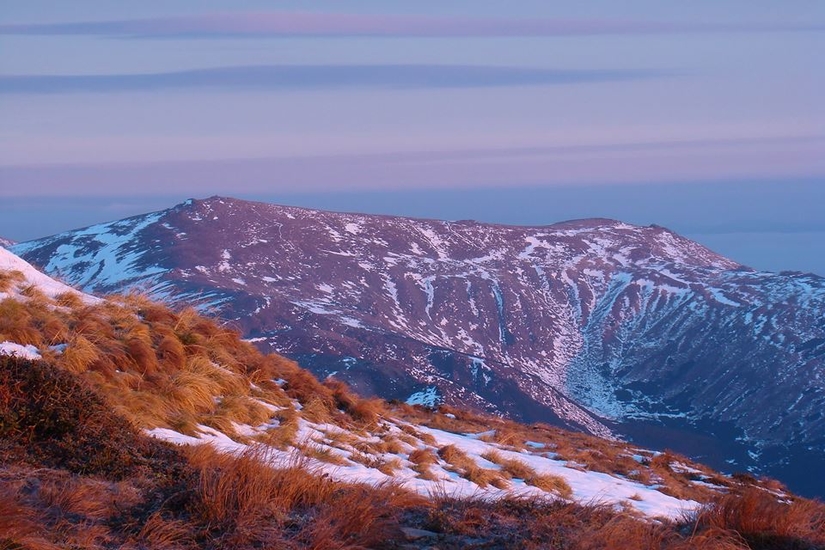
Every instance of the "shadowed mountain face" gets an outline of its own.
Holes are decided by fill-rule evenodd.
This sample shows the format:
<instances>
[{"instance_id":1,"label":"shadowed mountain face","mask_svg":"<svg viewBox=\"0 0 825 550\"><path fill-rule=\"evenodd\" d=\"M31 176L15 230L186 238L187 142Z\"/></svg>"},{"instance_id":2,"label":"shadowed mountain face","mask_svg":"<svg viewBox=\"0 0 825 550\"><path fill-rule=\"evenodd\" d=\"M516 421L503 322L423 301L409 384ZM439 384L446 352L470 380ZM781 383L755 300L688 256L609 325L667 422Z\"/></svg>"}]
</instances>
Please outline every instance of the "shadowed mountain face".
<instances>
[{"instance_id":1,"label":"shadowed mountain face","mask_svg":"<svg viewBox=\"0 0 825 550\"><path fill-rule=\"evenodd\" d=\"M797 273L762 273L745 268L665 229L633 226L610 220L585 220L540 227L520 227L333 213L218 198L183 203L169 210L95 226L13 246L14 252L87 291L104 292L139 287L158 297L216 307L260 347L295 357L321 377L332 374L351 383L359 392L421 403L447 402L496 412L518 419L567 425L601 435L626 436L647 445L673 448L731 470L748 468L778 476L805 494L825 494L825 481L804 480L806 467L825 467L825 367L825 278Z\"/></svg>"}]
</instances>

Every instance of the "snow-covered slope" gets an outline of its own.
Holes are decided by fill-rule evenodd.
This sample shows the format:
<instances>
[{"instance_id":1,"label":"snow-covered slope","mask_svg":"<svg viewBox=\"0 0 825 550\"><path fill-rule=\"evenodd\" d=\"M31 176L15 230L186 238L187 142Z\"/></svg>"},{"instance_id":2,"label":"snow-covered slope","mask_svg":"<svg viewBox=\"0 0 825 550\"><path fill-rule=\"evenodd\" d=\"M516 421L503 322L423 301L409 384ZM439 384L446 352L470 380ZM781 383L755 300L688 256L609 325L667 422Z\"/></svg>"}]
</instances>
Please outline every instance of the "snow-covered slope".
<instances>
[{"instance_id":1,"label":"snow-covered slope","mask_svg":"<svg viewBox=\"0 0 825 550\"><path fill-rule=\"evenodd\" d=\"M630 437L653 446L670 447L734 469L755 468L792 481L800 466L825 465L825 382L822 375L825 346L825 280L810 274L753 272L661 227L638 227L610 220L583 220L542 227L518 227L325 212L218 198L187 202L169 210L15 245L14 252L85 289L106 292L137 286L159 297L217 308L261 348L281 352L300 360L322 377L334 373L364 393L417 402L461 404L527 420L560 423L598 434Z\"/></svg>"},{"instance_id":2,"label":"snow-covered slope","mask_svg":"<svg viewBox=\"0 0 825 550\"><path fill-rule=\"evenodd\" d=\"M0 300L12 296L19 297L27 291L34 289L51 298L67 293L74 294L89 302L95 302L97 298L82 293L73 288L42 273L33 267L27 262L5 248L0 247L0 274L4 274L4 281L0 288Z\"/></svg>"},{"instance_id":3,"label":"snow-covered slope","mask_svg":"<svg viewBox=\"0 0 825 550\"><path fill-rule=\"evenodd\" d=\"M0 237L0 247L4 248L8 248L16 244L15 241L14 241Z\"/></svg>"},{"instance_id":4,"label":"snow-covered slope","mask_svg":"<svg viewBox=\"0 0 825 550\"><path fill-rule=\"evenodd\" d=\"M700 503L690 499L671 496L662 492L660 483L644 484L624 476L587 470L576 464L554 457L545 444L534 442L534 448L520 451L480 439L493 433L460 433L412 425L392 418L381 425L381 437L370 434L364 437L328 424L318 424L302 421L297 438L313 449L315 455L331 455L337 459L332 463L306 456L306 451L293 447L283 450L272 448L265 454L275 467L286 467L301 460L314 471L340 481L360 483L379 484L393 482L427 496L441 494L457 498L499 498L510 495L539 496L547 493L524 479L510 479L502 489L491 485L482 486L463 476L445 459L428 465L426 477L422 478L416 464L409 459L413 451L429 451L434 458L440 449L451 445L480 468L503 473L503 467L489 459L518 461L534 471L536 476L549 476L564 480L572 492L566 497L579 503L612 505L620 509L624 507L648 516L678 520L698 508ZM196 445L209 444L225 452L242 453L249 449L249 445L234 440L207 426L200 426L201 433L196 436L188 436L169 429L158 428L149 432L152 436L178 444ZM380 452L366 460L356 447L379 446L387 434L402 435L411 431L419 432L427 442L413 437L408 444L403 444L394 452ZM672 467L694 470L695 484L722 492L722 487L708 483L709 475L691 467L675 461ZM637 460L648 463L661 453L636 449ZM347 437L356 442L344 450L332 440ZM390 472L377 464L396 464ZM250 434L256 432L254 428L245 427ZM558 497L557 493L547 490L552 495Z\"/></svg>"}]
</instances>

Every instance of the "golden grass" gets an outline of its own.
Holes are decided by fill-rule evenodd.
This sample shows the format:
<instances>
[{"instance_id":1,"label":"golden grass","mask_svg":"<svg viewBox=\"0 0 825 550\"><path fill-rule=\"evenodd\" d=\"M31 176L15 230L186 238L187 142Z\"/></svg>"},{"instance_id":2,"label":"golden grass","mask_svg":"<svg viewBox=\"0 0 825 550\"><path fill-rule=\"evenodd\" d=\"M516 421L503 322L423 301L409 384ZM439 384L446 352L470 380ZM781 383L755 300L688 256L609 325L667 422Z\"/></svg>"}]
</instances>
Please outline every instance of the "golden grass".
<instances>
[{"instance_id":1,"label":"golden grass","mask_svg":"<svg viewBox=\"0 0 825 550\"><path fill-rule=\"evenodd\" d=\"M325 423L330 422L332 419L328 405L320 398L312 398L301 408L301 416L310 422L322 424Z\"/></svg>"},{"instance_id":2,"label":"golden grass","mask_svg":"<svg viewBox=\"0 0 825 550\"><path fill-rule=\"evenodd\" d=\"M354 462L361 464L369 468L380 469L385 466L386 462L383 458L370 453L366 453L354 450L350 452L349 459Z\"/></svg>"},{"instance_id":3,"label":"golden grass","mask_svg":"<svg viewBox=\"0 0 825 550\"><path fill-rule=\"evenodd\" d=\"M216 398L221 395L221 386L216 380L199 372L189 371L180 371L169 378L161 391L161 395L173 409L186 413L196 414L201 413L213 413L216 408Z\"/></svg>"},{"instance_id":4,"label":"golden grass","mask_svg":"<svg viewBox=\"0 0 825 550\"><path fill-rule=\"evenodd\" d=\"M271 410L250 397L243 395L228 395L223 397L218 405L216 413L217 416L224 416L232 420L237 423L256 427L268 421L274 416Z\"/></svg>"},{"instance_id":5,"label":"golden grass","mask_svg":"<svg viewBox=\"0 0 825 550\"><path fill-rule=\"evenodd\" d=\"M381 472L390 477L394 476L396 471L402 469L403 467L400 459L395 458L383 461L377 468Z\"/></svg>"},{"instance_id":6,"label":"golden grass","mask_svg":"<svg viewBox=\"0 0 825 550\"><path fill-rule=\"evenodd\" d=\"M131 420L135 425L147 428L166 427L173 427L180 424L180 419L184 416L171 405L167 399L157 393L140 391L121 391L112 391L112 395L118 397L114 402L114 408L118 413ZM194 419L189 416L187 422L194 423ZM192 435L192 431L184 433Z\"/></svg>"},{"instance_id":7,"label":"golden grass","mask_svg":"<svg viewBox=\"0 0 825 550\"><path fill-rule=\"evenodd\" d=\"M492 485L502 489L508 485L506 481L500 472L496 470L482 468L475 461L459 448L453 445L442 446L438 451L438 456L449 464L448 468L454 471L466 479L474 483L483 488Z\"/></svg>"},{"instance_id":8,"label":"golden grass","mask_svg":"<svg viewBox=\"0 0 825 550\"><path fill-rule=\"evenodd\" d=\"M89 340L81 334L76 334L68 344L64 351L58 359L58 364L71 372L78 374L86 372L94 362L100 358L100 353L96 346Z\"/></svg>"},{"instance_id":9,"label":"golden grass","mask_svg":"<svg viewBox=\"0 0 825 550\"><path fill-rule=\"evenodd\" d=\"M525 480L528 484L536 487L546 492L551 492L556 494L563 498L568 499L572 498L573 494L572 489L564 477L551 474L535 474Z\"/></svg>"},{"instance_id":10,"label":"golden grass","mask_svg":"<svg viewBox=\"0 0 825 550\"><path fill-rule=\"evenodd\" d=\"M438 457L431 448L420 448L412 451L409 455L409 461L415 464L422 465L438 464Z\"/></svg>"},{"instance_id":11,"label":"golden grass","mask_svg":"<svg viewBox=\"0 0 825 550\"><path fill-rule=\"evenodd\" d=\"M110 407L77 381L81 378L109 382L99 371L80 376L47 365L3 358L0 370L0 412L12 402L15 410L25 411L28 424L0 429L0 518L0 547L97 549L101 548L218 549L238 550L251 548L324 549L401 547L408 542L398 533L401 525L438 531L438 547L460 548L468 542L490 548L670 549L723 548L774 550L824 547L825 504L791 497L780 500L765 490L731 484L731 492L682 523L643 521L611 507L585 506L538 497L487 501L436 499L428 501L392 485L374 487L350 485L316 475L300 462L272 469L280 453L255 446L242 456L222 455L206 446L177 450L169 449L114 420ZM19 436L52 417L60 421L39 435L47 451L54 444L75 446L61 447L55 457L79 459L71 473L40 462L42 454L25 455L33 464L9 467L11 447L34 442ZM445 446L440 449L443 461L462 466L461 474L493 485L507 481L492 476L456 447ZM422 477L431 475L427 466L438 462L431 449L414 449L409 455ZM50 396L54 411L22 406L30 400L39 402L40 394ZM532 483L557 494L564 491L537 474ZM285 424L296 423L299 417L295 410L277 412ZM394 458L377 465L394 474L401 462ZM484 459L506 463L509 453L491 452ZM667 457L658 467L674 470L679 457ZM25 389L14 381L29 374L37 376ZM369 442L378 447L392 445L386 440ZM89 438L84 446L76 446L79 437ZM509 466L523 474L524 464ZM110 452L110 459L91 463ZM303 443L307 450L318 443Z\"/></svg>"},{"instance_id":12,"label":"golden grass","mask_svg":"<svg viewBox=\"0 0 825 550\"><path fill-rule=\"evenodd\" d=\"M306 457L318 460L322 462L337 465L347 465L347 460L327 446L314 442L309 442L307 443L298 443L294 446L303 452L301 453Z\"/></svg>"},{"instance_id":13,"label":"golden grass","mask_svg":"<svg viewBox=\"0 0 825 550\"><path fill-rule=\"evenodd\" d=\"M285 449L296 442L296 438L299 431L299 416L296 410L290 409L286 409L276 413L276 417L279 421L279 425L269 429L263 434L256 438L263 443L279 449Z\"/></svg>"},{"instance_id":14,"label":"golden grass","mask_svg":"<svg viewBox=\"0 0 825 550\"><path fill-rule=\"evenodd\" d=\"M155 351L159 361L166 369L183 369L186 364L186 350L183 344L175 333L167 333L161 337Z\"/></svg>"},{"instance_id":15,"label":"golden grass","mask_svg":"<svg viewBox=\"0 0 825 550\"><path fill-rule=\"evenodd\" d=\"M294 510L316 509L310 521L303 520L297 528L301 531L295 539L308 541L306 548L343 548L374 547L390 536L398 514L406 508L425 505L422 498L392 486L369 487L343 484L311 475L303 464L275 470L265 465L270 458L264 449L253 450L238 457L209 455L209 449L197 449L192 460L200 469L197 501L193 509L196 518L214 530L218 528L229 541L239 536L248 544L264 544L276 547L284 532L283 525L295 523Z\"/></svg>"},{"instance_id":16,"label":"golden grass","mask_svg":"<svg viewBox=\"0 0 825 550\"><path fill-rule=\"evenodd\" d=\"M482 458L499 465L501 468L502 473L505 477L522 479L527 484L536 487L546 492L551 492L563 498L568 499L572 498L572 489L563 477L551 474L546 474L537 473L536 470L520 460L508 458L498 451L492 450L483 454Z\"/></svg>"},{"instance_id":17,"label":"golden grass","mask_svg":"<svg viewBox=\"0 0 825 550\"><path fill-rule=\"evenodd\" d=\"M158 550L177 550L194 546L196 541L191 528L185 521L166 518L161 514L156 512L147 519L136 536L127 541L127 547L132 546L136 548L150 548Z\"/></svg>"},{"instance_id":18,"label":"golden grass","mask_svg":"<svg viewBox=\"0 0 825 550\"><path fill-rule=\"evenodd\" d=\"M28 284L21 288L20 291L21 295L26 297L33 301L41 303L45 303L48 301L48 297L41 291L37 285L33 284Z\"/></svg>"},{"instance_id":19,"label":"golden grass","mask_svg":"<svg viewBox=\"0 0 825 550\"><path fill-rule=\"evenodd\" d=\"M514 450L522 450L526 447L525 443L526 437L522 430L517 430L510 426L505 426L503 427L497 428L491 436L482 436L481 439L490 442L494 442Z\"/></svg>"},{"instance_id":20,"label":"golden grass","mask_svg":"<svg viewBox=\"0 0 825 550\"><path fill-rule=\"evenodd\" d=\"M522 461L505 457L503 454L495 450L491 450L481 455L484 459L499 465L503 471L512 477L518 478L524 480L531 476L535 475L535 471Z\"/></svg>"},{"instance_id":21,"label":"golden grass","mask_svg":"<svg viewBox=\"0 0 825 550\"><path fill-rule=\"evenodd\" d=\"M41 512L23 504L19 491L8 484L0 482L0 548L20 548L42 550L56 550L60 547L49 542L46 538L45 518Z\"/></svg>"},{"instance_id":22,"label":"golden grass","mask_svg":"<svg viewBox=\"0 0 825 550\"><path fill-rule=\"evenodd\" d=\"M58 507L66 513L81 515L91 520L96 521L108 520L118 512L116 505L127 505L129 500L125 495L117 494L114 484L85 478L67 477L58 483L48 484L42 487L39 496L47 507Z\"/></svg>"},{"instance_id":23,"label":"golden grass","mask_svg":"<svg viewBox=\"0 0 825 550\"><path fill-rule=\"evenodd\" d=\"M435 439L431 434L417 430L412 426L403 423L398 426L400 430L409 436L414 438L428 446L435 446L437 443Z\"/></svg>"},{"instance_id":24,"label":"golden grass","mask_svg":"<svg viewBox=\"0 0 825 550\"><path fill-rule=\"evenodd\" d=\"M397 437L393 435L386 436L382 436L382 441L384 445L385 450L384 452L392 454L401 454L406 450L407 446Z\"/></svg>"},{"instance_id":25,"label":"golden grass","mask_svg":"<svg viewBox=\"0 0 825 550\"><path fill-rule=\"evenodd\" d=\"M354 405L346 409L345 412L349 413L355 421L364 427L374 427L379 420L385 413L385 409L383 400L377 399L358 399Z\"/></svg>"},{"instance_id":26,"label":"golden grass","mask_svg":"<svg viewBox=\"0 0 825 550\"><path fill-rule=\"evenodd\" d=\"M79 293L72 291L66 291L55 296L55 302L57 306L74 309L77 309L83 306L83 301Z\"/></svg>"},{"instance_id":27,"label":"golden grass","mask_svg":"<svg viewBox=\"0 0 825 550\"><path fill-rule=\"evenodd\" d=\"M750 487L738 494L734 493L722 496L699 512L696 520L698 532L734 532L752 547L769 548L825 548L825 503L797 498L782 500L762 489ZM808 546L802 546L799 541L804 541Z\"/></svg>"},{"instance_id":28,"label":"golden grass","mask_svg":"<svg viewBox=\"0 0 825 550\"><path fill-rule=\"evenodd\" d=\"M421 464L419 465L414 465L411 469L417 473L416 477L423 480L434 481L439 478L433 473L431 469L428 465Z\"/></svg>"},{"instance_id":29,"label":"golden grass","mask_svg":"<svg viewBox=\"0 0 825 550\"><path fill-rule=\"evenodd\" d=\"M382 401L356 397L345 384L332 380L321 383L293 362L278 356L264 356L239 338L238 333L188 309L178 313L139 297L87 306L74 295L62 296L53 301L29 287L27 301L0 300L0 338L38 346L66 343L65 353L48 355L64 370L78 375L107 395L113 409L140 428L167 427L195 435L199 424L209 425L244 440L233 432L235 425L258 426L277 416L281 423L258 439L281 449L302 443L295 441L301 417L314 422L330 422L353 431L369 430L381 439L361 440L328 434L332 443L355 450L354 457L391 475L401 467L398 459L378 456L385 453L400 454L411 445L410 460L421 477L434 478L430 467L439 461L432 451L417 448L422 444L435 445L435 438L403 422L427 425L453 431L479 433L495 430L489 439L508 448L522 449L527 440L540 442L564 459L574 461L591 470L629 475L634 470L638 479L662 478L667 492L681 498L708 499L709 490L690 483L689 475L672 466L676 462L696 466L684 458L668 452L651 459L649 467L635 463L629 446L541 425L525 426L444 406L436 413L401 404L390 411ZM746 497L736 497L735 505L720 503L697 520L696 537L727 544L720 533L772 532L777 536L816 540L816 532L822 528L818 508L800 501L784 508L750 504ZM483 468L459 449L448 445L438 451L450 469L482 486L507 487L507 475L561 496L569 496L569 488L557 477L539 474L523 462L492 453L483 457L501 466L501 471ZM64 495L53 493L54 506L97 521L111 513L107 507L83 509L77 498L103 503L110 497L87 484ZM137 531L129 536L155 539L155 548L189 544L194 533L158 515L139 537ZM107 535L95 525L71 535L81 545L101 544ZM318 517L330 514L330 524L302 531L307 540L326 540L328 527L341 518L325 510ZM320 460L342 460L319 446L304 442L303 446ZM398 415L402 434L391 435L383 419ZM771 486L771 482L736 480L727 482L734 494L745 484ZM747 524L745 510L752 515L774 517L774 523ZM217 474L237 467L217 461ZM275 413L259 401L284 408ZM37 540L39 530L19 536ZM293 409L292 398L304 406L300 412ZM258 496L232 498L257 502ZM282 389L273 380L285 380ZM337 534L348 529L338 524ZM246 519L237 524L243 531ZM738 517L728 510L741 510ZM253 515L252 525L261 519Z\"/></svg>"},{"instance_id":30,"label":"golden grass","mask_svg":"<svg viewBox=\"0 0 825 550\"><path fill-rule=\"evenodd\" d=\"M18 343L24 345L34 345L38 347L42 347L44 343L41 333L35 324L29 305L11 298L0 300L0 338Z\"/></svg>"},{"instance_id":31,"label":"golden grass","mask_svg":"<svg viewBox=\"0 0 825 550\"><path fill-rule=\"evenodd\" d=\"M25 274L18 270L0 270L0 292L8 292L18 285L26 280Z\"/></svg>"}]
</instances>

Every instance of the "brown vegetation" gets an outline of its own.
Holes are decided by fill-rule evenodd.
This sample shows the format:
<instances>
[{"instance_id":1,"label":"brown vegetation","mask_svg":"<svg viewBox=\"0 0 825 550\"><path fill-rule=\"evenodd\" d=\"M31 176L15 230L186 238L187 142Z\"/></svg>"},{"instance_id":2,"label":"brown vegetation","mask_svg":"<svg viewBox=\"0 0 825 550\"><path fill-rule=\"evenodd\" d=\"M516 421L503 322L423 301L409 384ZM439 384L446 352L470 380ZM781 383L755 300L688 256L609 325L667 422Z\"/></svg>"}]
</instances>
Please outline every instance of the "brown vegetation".
<instances>
[{"instance_id":1,"label":"brown vegetation","mask_svg":"<svg viewBox=\"0 0 825 550\"><path fill-rule=\"evenodd\" d=\"M508 485L506 480L498 470L482 468L470 457L460 449L453 445L442 446L438 451L438 456L448 463L448 468L454 471L466 479L474 483L483 488L489 485L499 488L506 488Z\"/></svg>"},{"instance_id":2,"label":"brown vegetation","mask_svg":"<svg viewBox=\"0 0 825 550\"><path fill-rule=\"evenodd\" d=\"M774 495L762 489L751 487L740 493L724 495L698 513L695 520L694 537L699 538L725 539L731 541L743 542L752 550L788 550L800 548L825 548L825 504L819 502L796 498L779 499Z\"/></svg>"},{"instance_id":3,"label":"brown vegetation","mask_svg":"<svg viewBox=\"0 0 825 550\"><path fill-rule=\"evenodd\" d=\"M531 467L520 460L507 458L501 453L494 451L483 454L482 458L499 465L503 474L509 478L518 478L523 480L527 484L538 488L546 492L552 492L564 498L570 498L572 495L572 489L564 478L550 474L539 474Z\"/></svg>"},{"instance_id":4,"label":"brown vegetation","mask_svg":"<svg viewBox=\"0 0 825 550\"><path fill-rule=\"evenodd\" d=\"M249 548L332 549L423 547L554 548L777 548L825 548L825 504L787 496L780 484L751 478L726 479L673 453L662 453L638 463L630 446L540 425L528 426L447 407L437 412L357 397L342 383L331 379L321 383L288 359L262 355L231 330L190 310L174 312L138 296L88 306L71 293L52 300L29 288L26 301L0 300L0 338L40 347L45 363L0 356L0 548L245 549ZM401 466L401 460L387 455L407 452L420 478L433 479L430 467L440 463L481 486L507 487L507 478L518 478L543 490L569 498L570 489L562 478L539 474L504 448L555 456L590 469L663 484L668 493L712 503L682 523L644 521L612 507L586 506L543 498L504 499L497 502L438 498L430 502L391 485L372 487L337 482L311 471L305 463L281 464L279 450L294 445L316 460L340 464L345 453L392 476ZM220 455L208 447L178 449L145 436L141 428L168 427L194 435L206 424L243 441L265 443L241 456ZM436 440L415 424L461 433L481 433L504 450L483 455L501 469L484 468L455 445L432 450ZM342 449L341 456L318 441L296 441L302 419L337 424L324 430L325 443ZM697 473L728 487L728 494L711 502L709 489L690 483ZM409 541L400 530L401 526L432 530L428 541ZM270 426L252 438L236 432L236 426ZM393 433L385 419L399 417L402 434ZM48 347L66 343L62 354Z\"/></svg>"}]
</instances>

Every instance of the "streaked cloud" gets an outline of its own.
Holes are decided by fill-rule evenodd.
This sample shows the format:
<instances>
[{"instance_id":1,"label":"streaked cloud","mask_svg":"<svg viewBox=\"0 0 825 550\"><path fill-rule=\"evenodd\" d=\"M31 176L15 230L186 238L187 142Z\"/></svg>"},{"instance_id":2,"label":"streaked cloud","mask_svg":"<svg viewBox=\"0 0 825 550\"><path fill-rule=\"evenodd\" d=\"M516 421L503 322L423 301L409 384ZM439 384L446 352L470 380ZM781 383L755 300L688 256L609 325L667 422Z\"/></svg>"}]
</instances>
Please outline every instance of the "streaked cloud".
<instances>
[{"instance_id":1,"label":"streaked cloud","mask_svg":"<svg viewBox=\"0 0 825 550\"><path fill-rule=\"evenodd\" d=\"M0 76L0 94L35 94L89 92L109 93L133 91L186 89L306 89L383 88L405 89L418 88L469 88L507 86L527 86L634 80L668 76L662 71L612 70L564 70L487 66L453 65L277 65L215 68L146 74L70 75L16 75Z\"/></svg>"},{"instance_id":2,"label":"streaked cloud","mask_svg":"<svg viewBox=\"0 0 825 550\"><path fill-rule=\"evenodd\" d=\"M275 12L258 13L218 13L190 16L64 23L0 24L0 34L29 35L76 35L130 38L203 38L230 37L342 37L363 36L386 37L470 37L559 36L623 34L648 34L698 32L732 32L823 31L825 27L822 23L693 23L606 19L522 19L418 16Z\"/></svg>"},{"instance_id":3,"label":"streaked cloud","mask_svg":"<svg viewBox=\"0 0 825 550\"><path fill-rule=\"evenodd\" d=\"M825 176L825 136L799 136L773 139L737 139L644 143L573 147L503 148L485 150L404 152L385 154L339 155L194 161L71 164L0 167L0 181L7 183L0 191L3 197L48 196L70 189L75 196L95 196L104 188L122 196L162 194L170 189L194 195L256 193L318 192L368 190L508 188L527 185L548 186L563 184L648 182L711 181L728 178L807 177Z\"/></svg>"}]
</instances>

